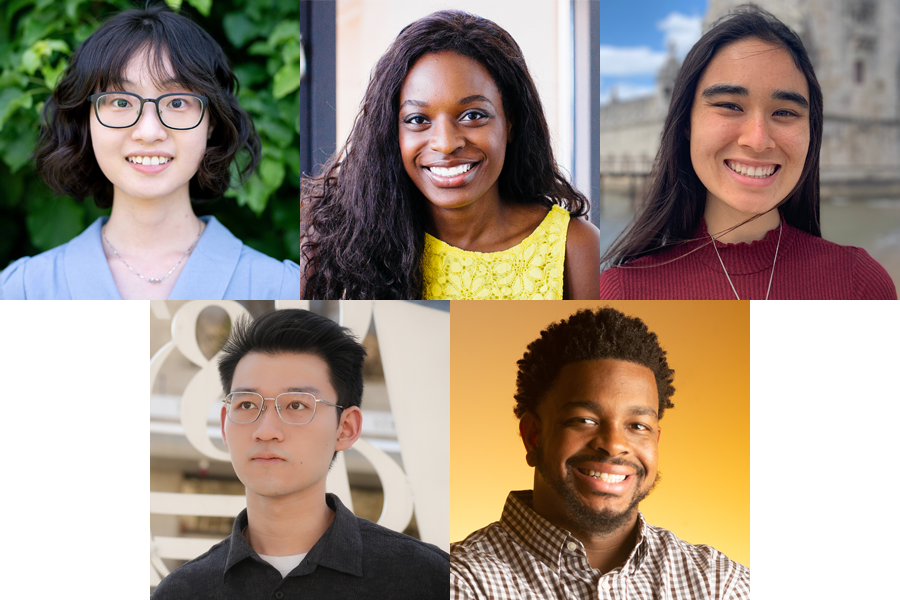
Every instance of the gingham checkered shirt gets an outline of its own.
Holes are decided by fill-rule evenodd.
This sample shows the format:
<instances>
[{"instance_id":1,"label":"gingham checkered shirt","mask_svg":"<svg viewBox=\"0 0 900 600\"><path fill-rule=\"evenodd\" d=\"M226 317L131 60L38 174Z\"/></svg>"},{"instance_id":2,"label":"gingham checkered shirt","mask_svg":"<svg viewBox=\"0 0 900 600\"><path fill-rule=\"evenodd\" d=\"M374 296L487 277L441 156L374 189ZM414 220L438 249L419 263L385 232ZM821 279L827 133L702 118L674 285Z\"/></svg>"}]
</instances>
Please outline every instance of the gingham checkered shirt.
<instances>
[{"instance_id":1,"label":"gingham checkered shirt","mask_svg":"<svg viewBox=\"0 0 900 600\"><path fill-rule=\"evenodd\" d=\"M749 569L709 546L690 544L679 539L670 531L647 524L639 512L637 544L624 564L606 573L590 567L583 544L566 531L554 526L532 510L532 490L509 493L500 521L474 532L463 541L451 546L450 600L523 600L574 599L623 600L749 600Z\"/></svg>"}]
</instances>

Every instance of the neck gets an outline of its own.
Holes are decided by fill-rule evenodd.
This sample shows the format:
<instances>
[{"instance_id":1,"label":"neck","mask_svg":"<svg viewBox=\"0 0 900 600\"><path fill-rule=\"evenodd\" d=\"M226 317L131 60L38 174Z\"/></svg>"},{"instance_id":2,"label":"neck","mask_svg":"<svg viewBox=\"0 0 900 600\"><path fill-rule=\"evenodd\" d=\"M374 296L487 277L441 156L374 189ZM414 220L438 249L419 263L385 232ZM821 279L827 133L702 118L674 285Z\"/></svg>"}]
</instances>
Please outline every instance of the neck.
<instances>
[{"instance_id":1,"label":"neck","mask_svg":"<svg viewBox=\"0 0 900 600\"><path fill-rule=\"evenodd\" d=\"M483 247L490 245L494 236L498 230L498 225L503 223L504 204L499 202L477 202L460 208L448 209L431 205L430 216L431 218L425 229L435 237L453 246L467 250L482 251Z\"/></svg>"},{"instance_id":2,"label":"neck","mask_svg":"<svg viewBox=\"0 0 900 600\"><path fill-rule=\"evenodd\" d=\"M719 241L726 243L749 243L763 238L768 231L779 227L781 217L777 208L773 208L767 212L758 216L733 210L721 201L712 201L708 197L704 214L707 230L711 234Z\"/></svg>"},{"instance_id":3,"label":"neck","mask_svg":"<svg viewBox=\"0 0 900 600\"><path fill-rule=\"evenodd\" d=\"M170 253L183 253L197 237L201 225L192 208L189 197L185 194L177 198L146 200L139 200L116 191L110 217L105 227L105 235L121 254L130 250L129 254L156 255L164 255Z\"/></svg>"},{"instance_id":4,"label":"neck","mask_svg":"<svg viewBox=\"0 0 900 600\"><path fill-rule=\"evenodd\" d=\"M607 530L593 529L586 527L575 521L564 507L560 506L554 498L539 493L537 485L534 491L534 503L533 510L554 525L567 531L584 545L588 560L592 568L599 569L603 574L625 563L636 544L638 531L637 509L635 508L625 521L613 529Z\"/></svg>"},{"instance_id":5,"label":"neck","mask_svg":"<svg viewBox=\"0 0 900 600\"><path fill-rule=\"evenodd\" d=\"M332 524L335 514L326 504L324 490L310 490L280 497L265 497L257 495L247 489L247 507L248 523L246 534L247 541L256 553L271 556L289 556L306 553L311 549Z\"/></svg>"}]
</instances>

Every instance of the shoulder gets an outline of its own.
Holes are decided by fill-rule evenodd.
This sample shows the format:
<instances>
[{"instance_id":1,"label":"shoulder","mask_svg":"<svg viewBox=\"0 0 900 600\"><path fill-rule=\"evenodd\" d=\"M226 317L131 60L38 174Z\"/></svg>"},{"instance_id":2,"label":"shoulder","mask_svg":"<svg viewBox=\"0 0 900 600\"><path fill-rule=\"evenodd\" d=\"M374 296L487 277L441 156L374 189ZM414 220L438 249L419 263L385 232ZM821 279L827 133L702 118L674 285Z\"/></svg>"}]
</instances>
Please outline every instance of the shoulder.
<instances>
[{"instance_id":1,"label":"shoulder","mask_svg":"<svg viewBox=\"0 0 900 600\"><path fill-rule=\"evenodd\" d=\"M198 595L198 590L203 590L211 597L216 597L216 590L222 586L226 560L228 555L230 538L226 538L211 548L205 553L191 560L174 570L161 581L151 597L152 600L191 600L206 597Z\"/></svg>"},{"instance_id":2,"label":"shoulder","mask_svg":"<svg viewBox=\"0 0 900 600\"><path fill-rule=\"evenodd\" d=\"M689 581L698 581L707 589L715 591L712 597L727 599L749 599L750 569L744 565L730 559L723 553L708 545L695 545L680 539L672 532L663 528L650 525L646 525L645 533L651 545L650 556L655 568L667 578Z\"/></svg>"},{"instance_id":3,"label":"shoulder","mask_svg":"<svg viewBox=\"0 0 900 600\"><path fill-rule=\"evenodd\" d=\"M601 235L596 226L581 218L569 218L567 227L565 261L566 289L568 299L596 299L601 298L600 275L601 277L600 259L603 252Z\"/></svg>"},{"instance_id":4,"label":"shoulder","mask_svg":"<svg viewBox=\"0 0 900 600\"><path fill-rule=\"evenodd\" d=\"M375 557L385 558L389 562L393 562L400 557L405 557L404 562L405 567L414 566L418 568L435 569L445 573L449 570L449 555L438 547L399 532L394 531L362 518L357 518L366 554Z\"/></svg>"},{"instance_id":5,"label":"shoulder","mask_svg":"<svg viewBox=\"0 0 900 600\"><path fill-rule=\"evenodd\" d=\"M451 555L450 578L451 598L492 598L497 586L501 589L515 589L517 579L513 574L512 563L521 561L520 553L524 552L499 523L495 522L467 536L465 540L451 545Z\"/></svg>"},{"instance_id":6,"label":"shoulder","mask_svg":"<svg viewBox=\"0 0 900 600\"><path fill-rule=\"evenodd\" d=\"M69 299L70 295L65 275L65 254L68 243L31 257L24 257L15 261L0 272L0 297L7 300L42 299Z\"/></svg>"},{"instance_id":7,"label":"shoulder","mask_svg":"<svg viewBox=\"0 0 900 600\"><path fill-rule=\"evenodd\" d=\"M887 271L863 248L840 245L823 239L800 230L796 230L797 240L796 246L805 254L814 256L820 267L834 271L835 276L845 275L850 281L852 297L846 299L897 299L897 291L895 285Z\"/></svg>"}]
</instances>

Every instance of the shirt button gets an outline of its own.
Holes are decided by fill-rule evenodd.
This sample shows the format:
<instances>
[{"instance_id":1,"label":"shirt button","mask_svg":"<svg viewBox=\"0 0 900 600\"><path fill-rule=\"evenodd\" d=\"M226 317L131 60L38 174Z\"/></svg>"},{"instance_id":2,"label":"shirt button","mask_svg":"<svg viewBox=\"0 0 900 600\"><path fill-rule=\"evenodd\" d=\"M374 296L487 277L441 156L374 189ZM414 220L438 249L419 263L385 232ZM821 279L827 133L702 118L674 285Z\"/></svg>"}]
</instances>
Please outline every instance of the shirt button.
<instances>
[{"instance_id":1,"label":"shirt button","mask_svg":"<svg viewBox=\"0 0 900 600\"><path fill-rule=\"evenodd\" d=\"M275 593L275 598L279 600L284 596L283 592L279 591Z\"/></svg>"},{"instance_id":2,"label":"shirt button","mask_svg":"<svg viewBox=\"0 0 900 600\"><path fill-rule=\"evenodd\" d=\"M574 551L578 548L577 547L576 543L570 541L567 545L568 550L573 551Z\"/></svg>"},{"instance_id":3,"label":"shirt button","mask_svg":"<svg viewBox=\"0 0 900 600\"><path fill-rule=\"evenodd\" d=\"M611 588L610 584L606 581L602 581L600 585L605 590L610 590Z\"/></svg>"}]
</instances>

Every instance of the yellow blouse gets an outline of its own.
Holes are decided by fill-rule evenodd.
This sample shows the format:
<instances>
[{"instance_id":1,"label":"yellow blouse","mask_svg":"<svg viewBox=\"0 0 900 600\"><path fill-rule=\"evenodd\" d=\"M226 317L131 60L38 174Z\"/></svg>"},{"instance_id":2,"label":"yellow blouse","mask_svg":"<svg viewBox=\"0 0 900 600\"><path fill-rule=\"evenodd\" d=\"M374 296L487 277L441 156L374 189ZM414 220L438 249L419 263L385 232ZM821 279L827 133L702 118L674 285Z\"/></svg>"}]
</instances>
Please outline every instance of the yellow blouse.
<instances>
[{"instance_id":1,"label":"yellow blouse","mask_svg":"<svg viewBox=\"0 0 900 600\"><path fill-rule=\"evenodd\" d=\"M555 204L540 225L524 240L510 249L489 253L467 251L449 245L426 233L425 246L422 261L424 276L423 299L562 299L566 238L570 214L563 208Z\"/></svg>"}]
</instances>

